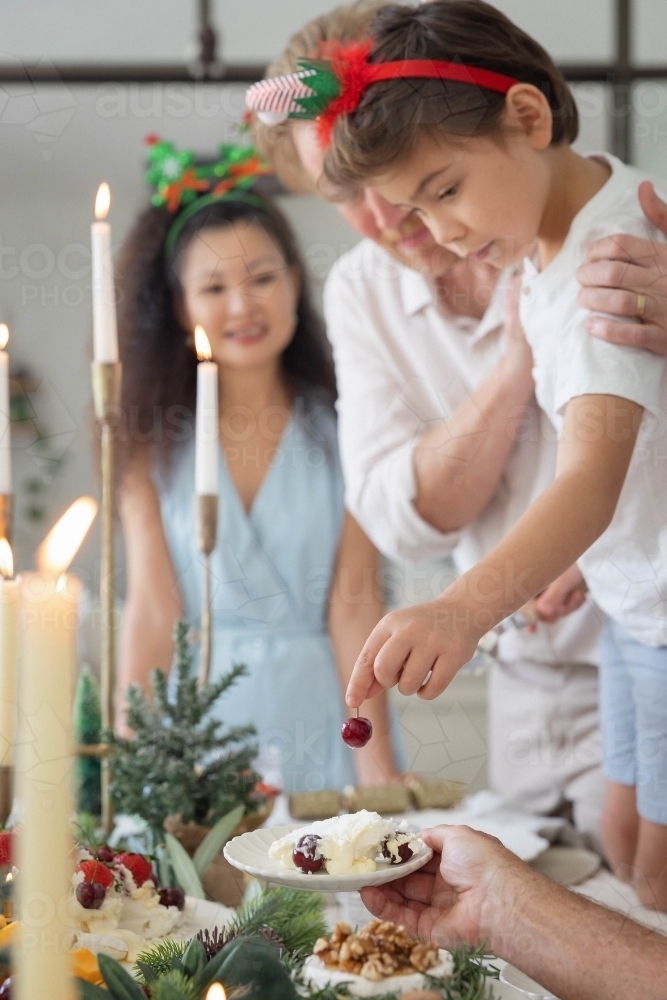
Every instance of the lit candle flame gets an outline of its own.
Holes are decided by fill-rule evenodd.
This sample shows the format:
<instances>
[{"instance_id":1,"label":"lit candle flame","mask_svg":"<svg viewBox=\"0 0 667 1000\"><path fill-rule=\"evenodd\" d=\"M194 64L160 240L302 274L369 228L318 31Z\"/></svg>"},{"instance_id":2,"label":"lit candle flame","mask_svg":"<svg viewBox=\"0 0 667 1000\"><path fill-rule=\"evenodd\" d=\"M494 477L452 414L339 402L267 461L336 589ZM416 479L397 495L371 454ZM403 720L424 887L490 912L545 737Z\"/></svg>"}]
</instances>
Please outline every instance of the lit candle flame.
<instances>
[{"instance_id":1,"label":"lit candle flame","mask_svg":"<svg viewBox=\"0 0 667 1000\"><path fill-rule=\"evenodd\" d=\"M6 876L6 880L5 878L6 883L10 883L12 882L14 877L12 872L9 872Z\"/></svg>"},{"instance_id":2,"label":"lit candle flame","mask_svg":"<svg viewBox=\"0 0 667 1000\"><path fill-rule=\"evenodd\" d=\"M13 556L11 547L8 541L4 536L0 540L0 573L4 579L9 579L13 577Z\"/></svg>"},{"instance_id":3,"label":"lit candle flame","mask_svg":"<svg viewBox=\"0 0 667 1000\"><path fill-rule=\"evenodd\" d=\"M105 219L108 213L110 205L110 189L108 183L104 182L100 184L98 189L95 204L95 216L97 220L101 220Z\"/></svg>"},{"instance_id":4,"label":"lit candle flame","mask_svg":"<svg viewBox=\"0 0 667 1000\"><path fill-rule=\"evenodd\" d=\"M66 571L77 552L97 513L97 503L92 497L81 497L72 504L47 535L37 551L37 567L59 577Z\"/></svg>"},{"instance_id":5,"label":"lit candle flame","mask_svg":"<svg viewBox=\"0 0 667 1000\"><path fill-rule=\"evenodd\" d=\"M213 983L210 987L206 995L206 1000L227 1000L224 987L219 983Z\"/></svg>"},{"instance_id":6,"label":"lit candle flame","mask_svg":"<svg viewBox=\"0 0 667 1000\"><path fill-rule=\"evenodd\" d=\"M212 357L212 353L209 340L206 333L201 325L197 325L195 328L195 347L197 356L199 361L210 360Z\"/></svg>"},{"instance_id":7,"label":"lit candle flame","mask_svg":"<svg viewBox=\"0 0 667 1000\"><path fill-rule=\"evenodd\" d=\"M4 349L8 343L9 335L9 329L6 323L0 323L0 349Z\"/></svg>"}]
</instances>

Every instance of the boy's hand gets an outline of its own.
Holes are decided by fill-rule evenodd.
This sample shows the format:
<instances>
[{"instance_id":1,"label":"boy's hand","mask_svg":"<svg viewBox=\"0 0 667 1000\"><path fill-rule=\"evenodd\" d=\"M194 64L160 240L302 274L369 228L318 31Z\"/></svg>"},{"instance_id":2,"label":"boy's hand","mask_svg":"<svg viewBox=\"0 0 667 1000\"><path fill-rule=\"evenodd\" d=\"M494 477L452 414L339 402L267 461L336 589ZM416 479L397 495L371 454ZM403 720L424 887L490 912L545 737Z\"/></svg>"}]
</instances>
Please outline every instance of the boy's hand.
<instances>
[{"instance_id":1,"label":"boy's hand","mask_svg":"<svg viewBox=\"0 0 667 1000\"><path fill-rule=\"evenodd\" d=\"M346 694L346 701L349 707L356 707L382 690L398 685L399 691L405 695L417 694L428 701L437 697L448 685L460 667L469 661L475 653L478 640L485 630L471 628L470 613L459 606L439 599L419 606L399 610L386 615L376 626L366 642L352 671Z\"/></svg>"}]
</instances>

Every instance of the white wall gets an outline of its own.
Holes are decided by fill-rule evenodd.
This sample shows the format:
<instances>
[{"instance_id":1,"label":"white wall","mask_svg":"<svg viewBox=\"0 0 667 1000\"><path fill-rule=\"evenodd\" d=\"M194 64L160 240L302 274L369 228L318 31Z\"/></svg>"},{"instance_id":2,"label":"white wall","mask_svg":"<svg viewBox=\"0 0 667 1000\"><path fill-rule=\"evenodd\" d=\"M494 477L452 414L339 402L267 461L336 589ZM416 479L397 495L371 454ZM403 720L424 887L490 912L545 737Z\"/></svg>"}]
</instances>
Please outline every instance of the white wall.
<instances>
[{"instance_id":1,"label":"white wall","mask_svg":"<svg viewBox=\"0 0 667 1000\"><path fill-rule=\"evenodd\" d=\"M195 16L196 4L191 0L16 0L3 0L0 10L1 51L31 62L44 57L58 61L88 60L130 61L143 59L179 61L194 55L193 41L196 31ZM613 34L610 0L496 0L495 4L562 59L605 59L611 55ZM219 0L214 5L215 22L221 33L225 57L232 62L269 60L304 21L333 7L331 0ZM662 0L639 0L640 6L657 7Z\"/></svg>"}]
</instances>

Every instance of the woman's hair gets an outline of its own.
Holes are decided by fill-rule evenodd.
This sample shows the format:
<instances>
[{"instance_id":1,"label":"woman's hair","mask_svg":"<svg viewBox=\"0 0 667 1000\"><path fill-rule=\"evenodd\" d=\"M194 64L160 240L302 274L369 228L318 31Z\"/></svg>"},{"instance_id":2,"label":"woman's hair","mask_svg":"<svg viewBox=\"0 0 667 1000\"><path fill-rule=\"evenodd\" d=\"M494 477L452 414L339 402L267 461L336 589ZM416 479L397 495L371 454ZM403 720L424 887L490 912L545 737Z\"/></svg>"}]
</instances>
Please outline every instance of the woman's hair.
<instances>
[{"instance_id":1,"label":"woman's hair","mask_svg":"<svg viewBox=\"0 0 667 1000\"><path fill-rule=\"evenodd\" d=\"M371 22L379 10L386 5L387 0L357 0L357 2L338 7L310 21L291 37L283 53L270 64L265 73L265 78L292 74L298 70L298 59L315 56L322 43L333 40L343 43L352 42L369 35ZM253 126L254 141L264 158L270 163L285 187L290 190L302 193L317 193L316 187L303 168L293 143L292 130L288 122L270 126L256 119Z\"/></svg>"},{"instance_id":2,"label":"woman's hair","mask_svg":"<svg viewBox=\"0 0 667 1000\"><path fill-rule=\"evenodd\" d=\"M536 86L549 102L553 116L552 144L573 143L578 133L578 115L574 99L563 76L545 50L499 11L481 0L431 0L417 7L393 4L381 8L370 26L373 40L371 63L417 59L445 60L490 70ZM339 119L335 124L332 143L325 160L325 177L344 194L358 188L364 181L409 156L419 135L425 130L447 136L463 137L500 134L506 96L475 85L444 80L407 78L372 84L365 92L356 111Z\"/></svg>"},{"instance_id":3,"label":"woman's hair","mask_svg":"<svg viewBox=\"0 0 667 1000\"><path fill-rule=\"evenodd\" d=\"M120 476L141 449L150 445L163 468L167 468L174 445L192 437L196 404L196 360L191 331L184 328L179 264L193 238L206 230L224 228L242 222L260 226L278 246L287 265L295 269L299 286L295 334L281 357L282 369L294 393L316 387L333 403L336 395L334 371L322 322L311 301L305 267L290 226L281 212L271 203L253 197L221 200L192 216L181 231L168 259L165 254L165 240L175 217L164 208L150 207L139 215L122 248L118 270L120 355L123 366L121 407L123 419L117 436Z\"/></svg>"}]
</instances>

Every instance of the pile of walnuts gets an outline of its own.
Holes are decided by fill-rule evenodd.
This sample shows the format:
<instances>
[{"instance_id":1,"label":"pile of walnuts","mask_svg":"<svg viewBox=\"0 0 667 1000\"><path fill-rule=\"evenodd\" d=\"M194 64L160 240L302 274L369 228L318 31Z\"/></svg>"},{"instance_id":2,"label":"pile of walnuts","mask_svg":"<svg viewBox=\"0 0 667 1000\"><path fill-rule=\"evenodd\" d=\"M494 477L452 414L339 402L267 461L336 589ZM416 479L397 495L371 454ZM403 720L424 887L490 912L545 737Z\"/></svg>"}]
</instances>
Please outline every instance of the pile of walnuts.
<instances>
[{"instance_id":1,"label":"pile of walnuts","mask_svg":"<svg viewBox=\"0 0 667 1000\"><path fill-rule=\"evenodd\" d=\"M373 920L355 934L347 923L340 922L336 924L330 937L318 939L314 947L314 953L327 967L358 975L375 982L396 975L427 971L439 964L438 948L432 944L425 944L408 934L404 926L388 921Z\"/></svg>"}]
</instances>

